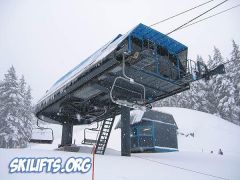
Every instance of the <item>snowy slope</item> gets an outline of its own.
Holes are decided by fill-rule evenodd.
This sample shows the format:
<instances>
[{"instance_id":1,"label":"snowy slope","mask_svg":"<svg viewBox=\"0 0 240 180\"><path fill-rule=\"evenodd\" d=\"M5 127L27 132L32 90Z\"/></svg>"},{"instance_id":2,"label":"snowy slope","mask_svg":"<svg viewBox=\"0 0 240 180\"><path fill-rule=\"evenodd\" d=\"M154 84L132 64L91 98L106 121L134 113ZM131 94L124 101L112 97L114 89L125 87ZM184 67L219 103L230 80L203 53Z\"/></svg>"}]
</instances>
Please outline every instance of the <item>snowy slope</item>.
<instances>
[{"instance_id":1,"label":"snowy slope","mask_svg":"<svg viewBox=\"0 0 240 180\"><path fill-rule=\"evenodd\" d=\"M240 127L234 124L220 118L216 116L201 112L182 108L169 108L165 107L163 108L156 108L156 109L173 115L179 129L178 132L186 135L190 133L194 133L194 138L191 136L178 135L179 151L188 151L201 152L201 151L209 153L211 150L217 153L220 147L225 154L231 154L240 155L240 143L239 139L240 135Z\"/></svg>"}]
</instances>

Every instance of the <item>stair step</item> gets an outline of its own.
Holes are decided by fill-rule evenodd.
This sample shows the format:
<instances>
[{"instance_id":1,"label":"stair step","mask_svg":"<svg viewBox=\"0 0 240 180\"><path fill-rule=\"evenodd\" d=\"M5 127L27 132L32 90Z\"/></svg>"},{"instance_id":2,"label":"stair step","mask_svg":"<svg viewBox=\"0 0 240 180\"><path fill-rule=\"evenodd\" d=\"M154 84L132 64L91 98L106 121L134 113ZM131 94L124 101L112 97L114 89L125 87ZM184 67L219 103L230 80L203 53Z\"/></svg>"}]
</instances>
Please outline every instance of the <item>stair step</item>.
<instances>
[{"instance_id":1,"label":"stair step","mask_svg":"<svg viewBox=\"0 0 240 180\"><path fill-rule=\"evenodd\" d=\"M110 125L104 125L104 128L108 129L109 127L110 129Z\"/></svg>"},{"instance_id":2,"label":"stair step","mask_svg":"<svg viewBox=\"0 0 240 180\"><path fill-rule=\"evenodd\" d=\"M106 137L101 137L100 139L101 141L105 141L107 139L107 135Z\"/></svg>"},{"instance_id":3,"label":"stair step","mask_svg":"<svg viewBox=\"0 0 240 180\"><path fill-rule=\"evenodd\" d=\"M105 123L109 123L113 122L108 120L106 121L105 122Z\"/></svg>"},{"instance_id":4,"label":"stair step","mask_svg":"<svg viewBox=\"0 0 240 180\"><path fill-rule=\"evenodd\" d=\"M108 138L100 138L100 142L105 142L107 139Z\"/></svg>"},{"instance_id":5,"label":"stair step","mask_svg":"<svg viewBox=\"0 0 240 180\"><path fill-rule=\"evenodd\" d=\"M109 131L101 131L104 133L109 133Z\"/></svg>"}]
</instances>

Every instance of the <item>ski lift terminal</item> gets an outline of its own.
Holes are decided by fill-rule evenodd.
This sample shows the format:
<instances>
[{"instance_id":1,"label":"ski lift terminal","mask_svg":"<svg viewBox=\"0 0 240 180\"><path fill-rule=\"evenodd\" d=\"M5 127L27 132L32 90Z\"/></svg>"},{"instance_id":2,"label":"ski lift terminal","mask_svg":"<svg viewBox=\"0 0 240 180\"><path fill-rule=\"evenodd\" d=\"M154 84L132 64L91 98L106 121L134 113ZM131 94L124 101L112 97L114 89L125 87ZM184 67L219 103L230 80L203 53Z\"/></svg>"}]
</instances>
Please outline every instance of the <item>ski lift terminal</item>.
<instances>
[{"instance_id":1,"label":"ski lift terminal","mask_svg":"<svg viewBox=\"0 0 240 180\"><path fill-rule=\"evenodd\" d=\"M114 120L116 115L122 114L122 133L126 134L122 138L122 155L130 155L130 110L134 109L151 110L151 103L184 91L189 89L191 82L204 78L208 80L212 75L225 73L224 65L219 66L213 70L209 70L203 63L197 63L187 58L188 50L187 46L143 24L139 24L124 35L119 35L115 38L106 44L57 81L37 104L35 113L37 117L44 121L63 125L62 138L62 144L71 144L72 139L72 127L76 125L91 124L95 122L103 122L100 130L96 148L96 152L104 153Z\"/></svg>"}]
</instances>

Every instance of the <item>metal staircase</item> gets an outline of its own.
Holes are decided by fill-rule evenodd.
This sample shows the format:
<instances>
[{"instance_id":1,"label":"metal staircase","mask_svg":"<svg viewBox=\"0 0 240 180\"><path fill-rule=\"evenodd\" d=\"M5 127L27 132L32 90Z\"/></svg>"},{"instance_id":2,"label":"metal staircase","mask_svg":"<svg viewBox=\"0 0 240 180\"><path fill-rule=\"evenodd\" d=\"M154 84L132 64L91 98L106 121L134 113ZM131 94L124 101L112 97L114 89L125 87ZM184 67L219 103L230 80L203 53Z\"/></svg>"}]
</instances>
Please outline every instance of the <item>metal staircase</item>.
<instances>
[{"instance_id":1,"label":"metal staircase","mask_svg":"<svg viewBox=\"0 0 240 180\"><path fill-rule=\"evenodd\" d=\"M98 154L102 154L102 156L105 152L107 145L110 135L113 125L115 118L115 117L113 118L105 119L102 124L101 130L99 134L96 146L95 153Z\"/></svg>"}]
</instances>

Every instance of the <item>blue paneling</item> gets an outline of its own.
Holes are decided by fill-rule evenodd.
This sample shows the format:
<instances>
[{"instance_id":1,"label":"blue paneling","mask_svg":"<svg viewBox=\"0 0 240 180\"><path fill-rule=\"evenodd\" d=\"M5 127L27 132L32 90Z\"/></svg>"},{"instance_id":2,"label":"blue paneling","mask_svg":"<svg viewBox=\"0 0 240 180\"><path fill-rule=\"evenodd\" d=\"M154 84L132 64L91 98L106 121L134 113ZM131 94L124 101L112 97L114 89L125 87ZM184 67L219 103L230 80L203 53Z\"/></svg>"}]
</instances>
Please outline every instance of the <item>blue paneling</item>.
<instances>
[{"instance_id":1,"label":"blue paneling","mask_svg":"<svg viewBox=\"0 0 240 180\"><path fill-rule=\"evenodd\" d=\"M148 39L161 46L165 48L170 52L177 54L184 50L188 49L187 48L186 46L167 36L166 35L159 32L149 27L142 24L139 24L136 28L132 30L131 34L136 37L140 39Z\"/></svg>"}]
</instances>

